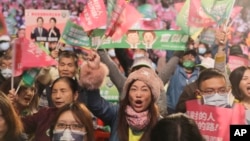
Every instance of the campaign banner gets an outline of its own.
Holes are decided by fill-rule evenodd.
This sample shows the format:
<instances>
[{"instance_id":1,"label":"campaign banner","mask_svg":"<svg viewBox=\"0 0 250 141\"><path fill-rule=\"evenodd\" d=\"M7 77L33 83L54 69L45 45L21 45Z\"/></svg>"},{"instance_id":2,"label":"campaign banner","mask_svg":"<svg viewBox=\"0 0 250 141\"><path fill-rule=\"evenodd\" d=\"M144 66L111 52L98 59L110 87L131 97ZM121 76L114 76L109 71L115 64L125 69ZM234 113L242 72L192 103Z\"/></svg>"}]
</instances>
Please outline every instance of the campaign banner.
<instances>
[{"instance_id":1,"label":"campaign banner","mask_svg":"<svg viewBox=\"0 0 250 141\"><path fill-rule=\"evenodd\" d=\"M29 9L25 10L25 18L26 34L26 38L33 41L40 42L57 42L60 38L63 30L67 21L68 21L70 14L68 10L40 10L42 9L36 10L32 10Z\"/></svg>"},{"instance_id":2,"label":"campaign banner","mask_svg":"<svg viewBox=\"0 0 250 141\"><path fill-rule=\"evenodd\" d=\"M241 124L246 124L245 114L245 110L243 105L239 103L235 103L233 107L231 108L225 108L207 105L202 105L198 103L198 100L191 100L186 102L187 114L190 117L195 120L196 123L201 133L204 137L206 141L229 141L230 135L230 131L229 129L230 125Z\"/></svg>"},{"instance_id":3,"label":"campaign banner","mask_svg":"<svg viewBox=\"0 0 250 141\"><path fill-rule=\"evenodd\" d=\"M83 47L89 47L90 45L90 40L87 34L82 27L74 23L69 20L68 20L65 27L61 37L60 42L74 46Z\"/></svg>"},{"instance_id":4,"label":"campaign banner","mask_svg":"<svg viewBox=\"0 0 250 141\"><path fill-rule=\"evenodd\" d=\"M248 58L245 58L236 56L232 56L230 55L228 59L228 64L230 71L232 71L237 68L241 66L248 66L250 64L250 60L249 62Z\"/></svg>"},{"instance_id":5,"label":"campaign banner","mask_svg":"<svg viewBox=\"0 0 250 141\"><path fill-rule=\"evenodd\" d=\"M103 29L97 29L93 31L91 41L91 45L92 47L96 47L100 44L101 44L100 48L129 48L136 49L134 48L149 49L155 49L176 50L185 50L186 48L186 43L188 40L189 36L182 32L183 31L167 30L156 30L148 31L150 30L145 31L141 30L130 30L120 39L115 41L108 37L104 39L101 38L104 34L105 30Z\"/></svg>"}]
</instances>

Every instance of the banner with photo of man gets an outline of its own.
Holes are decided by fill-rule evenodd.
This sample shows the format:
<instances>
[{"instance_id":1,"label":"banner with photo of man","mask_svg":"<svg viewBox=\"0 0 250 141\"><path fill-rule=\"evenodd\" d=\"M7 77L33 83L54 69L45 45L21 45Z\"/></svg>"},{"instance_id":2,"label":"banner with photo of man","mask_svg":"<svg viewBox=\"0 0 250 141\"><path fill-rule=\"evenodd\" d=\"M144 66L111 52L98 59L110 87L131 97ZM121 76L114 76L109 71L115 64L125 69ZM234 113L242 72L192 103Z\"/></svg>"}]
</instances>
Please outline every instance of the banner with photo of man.
<instances>
[{"instance_id":1,"label":"banner with photo of man","mask_svg":"<svg viewBox=\"0 0 250 141\"><path fill-rule=\"evenodd\" d=\"M102 37L104 34L105 30L103 29L96 29L98 30L94 30L91 36L91 46L93 47L97 47L101 44L100 48L134 48L151 49L155 49L176 50L185 50L186 48L186 43L188 40L189 36L182 32L183 31L167 30L130 30L120 39L115 41L113 40L109 37L102 39Z\"/></svg>"},{"instance_id":2,"label":"banner with photo of man","mask_svg":"<svg viewBox=\"0 0 250 141\"><path fill-rule=\"evenodd\" d=\"M60 39L62 32L64 29L66 23L69 18L70 14L68 10L31 10L27 9L29 10L25 10L25 18L26 34L26 38L37 42L56 42Z\"/></svg>"}]
</instances>

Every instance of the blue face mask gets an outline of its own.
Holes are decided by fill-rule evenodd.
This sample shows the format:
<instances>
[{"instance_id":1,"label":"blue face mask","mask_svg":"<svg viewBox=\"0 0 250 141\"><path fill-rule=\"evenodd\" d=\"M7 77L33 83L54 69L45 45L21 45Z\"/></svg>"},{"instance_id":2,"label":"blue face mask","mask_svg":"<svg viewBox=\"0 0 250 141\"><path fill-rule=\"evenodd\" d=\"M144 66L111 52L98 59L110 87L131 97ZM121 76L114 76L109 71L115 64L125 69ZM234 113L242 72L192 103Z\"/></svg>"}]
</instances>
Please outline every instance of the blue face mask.
<instances>
[{"instance_id":1,"label":"blue face mask","mask_svg":"<svg viewBox=\"0 0 250 141\"><path fill-rule=\"evenodd\" d=\"M200 54L204 54L206 52L206 48L198 48L198 53Z\"/></svg>"},{"instance_id":2,"label":"blue face mask","mask_svg":"<svg viewBox=\"0 0 250 141\"><path fill-rule=\"evenodd\" d=\"M220 94L214 93L216 94L203 95L203 100L205 105L210 105L220 107L226 107L230 106L229 99L229 94Z\"/></svg>"},{"instance_id":3,"label":"blue face mask","mask_svg":"<svg viewBox=\"0 0 250 141\"><path fill-rule=\"evenodd\" d=\"M52 141L84 141L84 136L87 134L82 131L73 131L75 130L71 131L70 129L61 130L62 129L58 130L54 130L53 132L53 136Z\"/></svg>"}]
</instances>

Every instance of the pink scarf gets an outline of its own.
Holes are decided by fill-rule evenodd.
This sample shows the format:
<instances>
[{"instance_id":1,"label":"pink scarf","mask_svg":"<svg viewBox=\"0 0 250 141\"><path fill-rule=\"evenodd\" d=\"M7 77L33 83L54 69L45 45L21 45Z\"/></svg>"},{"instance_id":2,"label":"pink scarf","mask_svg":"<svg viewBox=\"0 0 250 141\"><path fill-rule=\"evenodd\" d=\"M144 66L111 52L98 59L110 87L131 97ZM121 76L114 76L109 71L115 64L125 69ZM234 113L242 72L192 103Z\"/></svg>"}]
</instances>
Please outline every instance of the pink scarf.
<instances>
[{"instance_id":1,"label":"pink scarf","mask_svg":"<svg viewBox=\"0 0 250 141\"><path fill-rule=\"evenodd\" d=\"M145 128L148 124L150 120L148 112L148 110L140 113L135 112L131 106L127 106L125 111L126 113L126 119L128 123L131 128L136 130L139 131L140 131Z\"/></svg>"}]
</instances>

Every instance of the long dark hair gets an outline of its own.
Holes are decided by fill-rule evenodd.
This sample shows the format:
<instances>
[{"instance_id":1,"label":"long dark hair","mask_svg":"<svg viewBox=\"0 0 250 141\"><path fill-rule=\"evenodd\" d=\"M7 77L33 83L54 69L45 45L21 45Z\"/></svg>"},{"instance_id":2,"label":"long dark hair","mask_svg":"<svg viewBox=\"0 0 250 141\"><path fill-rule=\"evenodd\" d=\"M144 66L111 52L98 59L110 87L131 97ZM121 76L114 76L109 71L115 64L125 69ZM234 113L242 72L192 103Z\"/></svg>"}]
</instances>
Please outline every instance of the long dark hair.
<instances>
[{"instance_id":1,"label":"long dark hair","mask_svg":"<svg viewBox=\"0 0 250 141\"><path fill-rule=\"evenodd\" d=\"M15 141L19 139L20 138L23 131L23 127L22 123L20 119L15 111L15 110L11 103L7 97L4 93L0 91L0 107L1 113L0 117L2 117L6 124L8 129L6 133L3 137L3 140L6 141Z\"/></svg>"},{"instance_id":2,"label":"long dark hair","mask_svg":"<svg viewBox=\"0 0 250 141\"><path fill-rule=\"evenodd\" d=\"M246 70L250 70L250 67L242 66L240 67L239 67L232 71L229 77L230 83L231 81L232 89L232 93L236 99L240 100L239 101L243 100L244 96L244 93L243 95L239 87L240 81L241 81L244 74Z\"/></svg>"},{"instance_id":3,"label":"long dark hair","mask_svg":"<svg viewBox=\"0 0 250 141\"><path fill-rule=\"evenodd\" d=\"M151 138L151 141L205 141L205 140L202 136L197 125L194 120L182 113L175 113L177 114L172 114L160 120L159 121L152 130L150 138Z\"/></svg>"},{"instance_id":4,"label":"long dark hair","mask_svg":"<svg viewBox=\"0 0 250 141\"><path fill-rule=\"evenodd\" d=\"M129 128L128 124L126 120L126 116L125 110L127 105L129 105L129 101L128 96L129 90L132 85L135 81L134 81L130 83L124 99L120 101L120 105L118 115L118 126L116 127L120 127L116 129L118 132L119 141L128 141L128 132ZM152 100L151 100L150 104L148 108L150 116L150 120L149 124L148 124L146 129L145 129L143 134L140 140L141 141L150 141L150 133L153 126L157 123L159 115L159 113L155 104L153 100ZM152 94L152 99L153 99L153 95Z\"/></svg>"}]
</instances>

